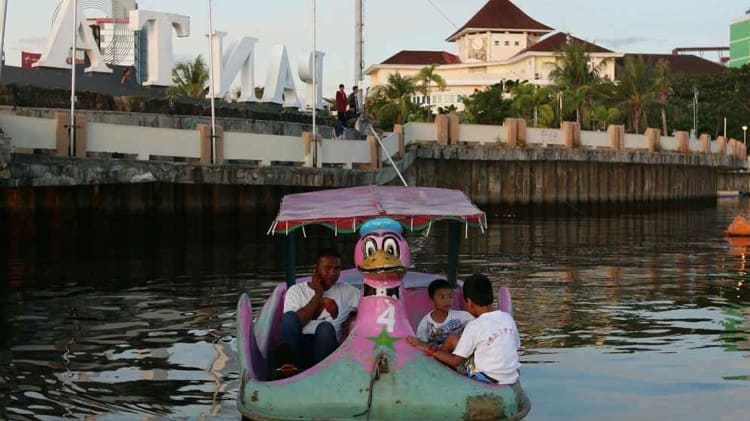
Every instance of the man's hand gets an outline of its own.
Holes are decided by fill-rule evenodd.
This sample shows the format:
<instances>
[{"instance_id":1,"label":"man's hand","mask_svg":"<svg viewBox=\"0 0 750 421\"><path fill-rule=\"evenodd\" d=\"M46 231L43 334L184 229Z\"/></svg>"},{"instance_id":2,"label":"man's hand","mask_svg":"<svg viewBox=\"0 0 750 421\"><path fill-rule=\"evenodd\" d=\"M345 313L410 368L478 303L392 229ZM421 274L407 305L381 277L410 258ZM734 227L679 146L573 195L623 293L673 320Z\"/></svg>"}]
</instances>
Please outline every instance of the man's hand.
<instances>
[{"instance_id":1,"label":"man's hand","mask_svg":"<svg viewBox=\"0 0 750 421\"><path fill-rule=\"evenodd\" d=\"M314 295L306 305L297 311L298 316L302 325L303 326L307 325L310 321L316 319L321 313L323 309L323 289L318 272L316 270L312 275L311 281L307 284L314 290Z\"/></svg>"}]
</instances>

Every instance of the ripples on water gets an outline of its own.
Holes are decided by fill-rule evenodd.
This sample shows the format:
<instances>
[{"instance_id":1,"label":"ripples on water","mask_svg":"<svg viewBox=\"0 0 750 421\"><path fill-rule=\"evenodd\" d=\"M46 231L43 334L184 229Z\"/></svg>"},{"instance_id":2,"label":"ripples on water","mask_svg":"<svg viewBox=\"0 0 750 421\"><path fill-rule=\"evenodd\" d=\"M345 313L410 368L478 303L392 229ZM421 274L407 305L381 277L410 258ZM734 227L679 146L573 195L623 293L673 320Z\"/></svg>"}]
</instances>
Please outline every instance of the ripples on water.
<instances>
[{"instance_id":1,"label":"ripples on water","mask_svg":"<svg viewBox=\"0 0 750 421\"><path fill-rule=\"evenodd\" d=\"M281 241L264 236L273 214L233 215L180 215L167 218L143 214L122 216L39 212L35 215L0 215L7 223L2 252L6 255L0 302L0 419L100 418L105 419L240 419L235 407L238 377L234 337L234 309L240 291L249 291L258 307L282 275ZM522 379L534 405L529 420L743 419L750 396L750 296L748 291L745 254L750 243L727 243L721 233L736 212L748 210L748 202L722 199L717 206L670 205L654 209L560 209L556 211L515 213L506 209L489 210L489 234L472 233L462 244L461 273L484 272L511 289L524 348ZM429 238L412 236L412 259L419 271L444 271L447 232L434 228ZM352 250L353 238L333 238L330 232L308 230L308 239L298 244L299 271L308 271L315 248L335 242L343 250Z\"/></svg>"}]
</instances>

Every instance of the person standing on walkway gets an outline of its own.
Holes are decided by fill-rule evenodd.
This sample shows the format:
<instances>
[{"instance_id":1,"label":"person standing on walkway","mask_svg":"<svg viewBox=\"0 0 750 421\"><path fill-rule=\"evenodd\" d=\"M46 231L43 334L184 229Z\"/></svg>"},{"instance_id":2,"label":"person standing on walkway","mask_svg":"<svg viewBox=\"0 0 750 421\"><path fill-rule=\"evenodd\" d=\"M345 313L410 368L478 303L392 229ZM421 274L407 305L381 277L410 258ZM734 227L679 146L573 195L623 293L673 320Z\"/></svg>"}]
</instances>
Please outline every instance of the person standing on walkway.
<instances>
[{"instance_id":1,"label":"person standing on walkway","mask_svg":"<svg viewBox=\"0 0 750 421\"><path fill-rule=\"evenodd\" d=\"M358 118L360 113L359 106L358 90L358 86L354 85L352 91L348 98L348 105L349 115L353 118Z\"/></svg>"},{"instance_id":2,"label":"person standing on walkway","mask_svg":"<svg viewBox=\"0 0 750 421\"><path fill-rule=\"evenodd\" d=\"M335 128L336 137L342 137L344 129L347 119L347 97L344 84L340 84L335 98L337 115L337 122Z\"/></svg>"}]
</instances>

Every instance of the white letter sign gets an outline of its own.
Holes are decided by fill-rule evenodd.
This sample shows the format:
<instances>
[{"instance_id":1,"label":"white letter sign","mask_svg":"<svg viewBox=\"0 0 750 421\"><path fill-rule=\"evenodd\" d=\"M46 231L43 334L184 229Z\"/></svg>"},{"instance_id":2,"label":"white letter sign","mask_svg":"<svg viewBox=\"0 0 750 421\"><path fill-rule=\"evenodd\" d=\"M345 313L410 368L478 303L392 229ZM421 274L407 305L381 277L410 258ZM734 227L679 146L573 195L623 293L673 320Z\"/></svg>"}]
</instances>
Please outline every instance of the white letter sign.
<instances>
[{"instance_id":1,"label":"white letter sign","mask_svg":"<svg viewBox=\"0 0 750 421\"><path fill-rule=\"evenodd\" d=\"M310 52L309 55L301 57L298 63L298 71L300 78L307 86L306 107L311 109L314 105L319 109L323 109L322 98L322 89L323 59L325 55L323 52L318 51L315 60L315 66L316 70L315 75L315 87L313 87L313 52Z\"/></svg>"},{"instance_id":2,"label":"white letter sign","mask_svg":"<svg viewBox=\"0 0 750 421\"><path fill-rule=\"evenodd\" d=\"M269 66L262 102L269 102L281 104L285 107L290 107L299 108L300 105L296 90L294 81L287 54L286 49L284 45L275 45L272 50L271 66Z\"/></svg>"},{"instance_id":3,"label":"white letter sign","mask_svg":"<svg viewBox=\"0 0 750 421\"><path fill-rule=\"evenodd\" d=\"M174 27L178 37L186 37L190 35L190 20L188 16L141 10L131 10L130 15L130 30L137 31L145 27L147 38L147 67L148 79L142 85L172 86L172 69L174 64L172 42L172 28Z\"/></svg>"},{"instance_id":4,"label":"white letter sign","mask_svg":"<svg viewBox=\"0 0 750 421\"><path fill-rule=\"evenodd\" d=\"M73 0L64 0L53 26L52 34L48 42L46 49L34 67L70 68L72 63L67 59L74 60L75 52L71 54L73 31ZM86 68L85 72L112 73L112 69L107 66L103 60L92 31L86 22L86 17L79 13L77 27L77 48L84 51L90 62L90 67Z\"/></svg>"},{"instance_id":5,"label":"white letter sign","mask_svg":"<svg viewBox=\"0 0 750 421\"><path fill-rule=\"evenodd\" d=\"M240 102L255 102L257 99L255 95L255 84L254 63L256 38L248 37L243 37L241 40L230 45L225 53L223 53L223 37L227 34L223 32L216 32L212 38L214 58L213 62L214 66L213 70L214 78L214 95L217 99L223 97L230 88L230 86L237 74L241 71L241 87L240 85L241 97L237 99Z\"/></svg>"}]
</instances>

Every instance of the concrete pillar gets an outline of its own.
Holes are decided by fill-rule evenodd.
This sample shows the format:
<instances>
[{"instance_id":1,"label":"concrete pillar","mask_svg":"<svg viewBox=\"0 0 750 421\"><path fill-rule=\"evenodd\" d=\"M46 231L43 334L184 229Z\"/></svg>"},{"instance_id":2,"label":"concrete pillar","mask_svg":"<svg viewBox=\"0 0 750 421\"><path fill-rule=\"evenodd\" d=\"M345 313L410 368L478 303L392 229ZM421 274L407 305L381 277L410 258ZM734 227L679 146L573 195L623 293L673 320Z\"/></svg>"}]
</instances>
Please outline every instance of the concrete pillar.
<instances>
[{"instance_id":1,"label":"concrete pillar","mask_svg":"<svg viewBox=\"0 0 750 421\"><path fill-rule=\"evenodd\" d=\"M446 117L448 118L449 136L448 143L456 146L459 142L460 123L458 115L454 114L451 114Z\"/></svg>"},{"instance_id":2,"label":"concrete pillar","mask_svg":"<svg viewBox=\"0 0 750 421\"><path fill-rule=\"evenodd\" d=\"M75 153L76 158L77 157L83 158L87 157L87 118L86 114L82 113L76 113Z\"/></svg>"},{"instance_id":3,"label":"concrete pillar","mask_svg":"<svg viewBox=\"0 0 750 421\"><path fill-rule=\"evenodd\" d=\"M527 138L527 123L525 119L518 118L516 121L516 126L517 140L519 145L525 145Z\"/></svg>"},{"instance_id":4,"label":"concrete pillar","mask_svg":"<svg viewBox=\"0 0 750 421\"><path fill-rule=\"evenodd\" d=\"M678 143L678 151L686 155L690 155L689 142L689 133L685 131L678 131L674 134Z\"/></svg>"},{"instance_id":5,"label":"concrete pillar","mask_svg":"<svg viewBox=\"0 0 750 421\"><path fill-rule=\"evenodd\" d=\"M573 149L576 145L576 122L568 122L566 121L562 123L561 128L563 132L563 136L564 144L567 149Z\"/></svg>"},{"instance_id":6,"label":"concrete pillar","mask_svg":"<svg viewBox=\"0 0 750 421\"><path fill-rule=\"evenodd\" d=\"M648 148L649 152L657 152L661 150L661 145L660 141L661 136L661 132L659 129L651 128L646 128L645 134L648 140Z\"/></svg>"},{"instance_id":7,"label":"concrete pillar","mask_svg":"<svg viewBox=\"0 0 750 421\"><path fill-rule=\"evenodd\" d=\"M198 124L195 128L199 131L200 139L200 164L211 164L212 147L211 140L212 132L210 124ZM216 156L214 160L215 165L223 162L223 127L217 125L215 128L216 137L215 141L216 147Z\"/></svg>"},{"instance_id":8,"label":"concrete pillar","mask_svg":"<svg viewBox=\"0 0 750 421\"><path fill-rule=\"evenodd\" d=\"M624 141L625 129L623 125L609 125L608 128L608 132L611 150L616 151L622 151L624 147Z\"/></svg>"},{"instance_id":9,"label":"concrete pillar","mask_svg":"<svg viewBox=\"0 0 750 421\"><path fill-rule=\"evenodd\" d=\"M374 170L380 168L380 147L378 143L377 138L373 135L368 135L367 140L369 147L371 160L369 165L369 169Z\"/></svg>"},{"instance_id":10,"label":"concrete pillar","mask_svg":"<svg viewBox=\"0 0 750 421\"><path fill-rule=\"evenodd\" d=\"M435 118L435 123L437 139L438 144L443 145L447 145L449 141L449 123L448 116L444 115L437 115Z\"/></svg>"},{"instance_id":11,"label":"concrete pillar","mask_svg":"<svg viewBox=\"0 0 750 421\"><path fill-rule=\"evenodd\" d=\"M506 137L508 146L514 147L518 146L518 133L516 119L512 118L506 118L504 121L504 127L506 131Z\"/></svg>"},{"instance_id":12,"label":"concrete pillar","mask_svg":"<svg viewBox=\"0 0 750 421\"><path fill-rule=\"evenodd\" d=\"M719 154L722 155L726 155L727 141L722 135L717 138L717 142L719 146Z\"/></svg>"},{"instance_id":13,"label":"concrete pillar","mask_svg":"<svg viewBox=\"0 0 750 421\"><path fill-rule=\"evenodd\" d=\"M68 126L69 124L69 114L61 112L55 112L54 116L55 126L56 154L66 156L68 156L70 147Z\"/></svg>"},{"instance_id":14,"label":"concrete pillar","mask_svg":"<svg viewBox=\"0 0 750 421\"><path fill-rule=\"evenodd\" d=\"M706 154L710 154L711 150L710 137L708 134L702 134L700 137L701 144L702 148L701 149L702 153Z\"/></svg>"},{"instance_id":15,"label":"concrete pillar","mask_svg":"<svg viewBox=\"0 0 750 421\"><path fill-rule=\"evenodd\" d=\"M303 144L304 152L304 160L303 167L313 167L313 158L312 149L313 145L312 138L312 132L303 132L302 135Z\"/></svg>"},{"instance_id":16,"label":"concrete pillar","mask_svg":"<svg viewBox=\"0 0 750 421\"><path fill-rule=\"evenodd\" d=\"M724 136L720 136L716 138L716 141L719 142L719 155L726 155L727 153L727 140Z\"/></svg>"},{"instance_id":17,"label":"concrete pillar","mask_svg":"<svg viewBox=\"0 0 750 421\"><path fill-rule=\"evenodd\" d=\"M402 157L405 153L405 143L404 126L400 124L395 124L394 127L394 132L398 137L398 154Z\"/></svg>"}]
</instances>

